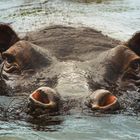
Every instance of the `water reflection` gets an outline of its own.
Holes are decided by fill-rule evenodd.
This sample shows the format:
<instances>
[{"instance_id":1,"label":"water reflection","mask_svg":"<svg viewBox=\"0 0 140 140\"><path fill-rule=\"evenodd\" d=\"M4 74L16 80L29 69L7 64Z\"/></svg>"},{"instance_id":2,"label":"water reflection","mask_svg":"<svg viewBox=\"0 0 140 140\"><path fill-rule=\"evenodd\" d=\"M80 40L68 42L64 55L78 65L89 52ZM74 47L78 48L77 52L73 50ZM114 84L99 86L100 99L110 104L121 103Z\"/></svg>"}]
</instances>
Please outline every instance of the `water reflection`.
<instances>
[{"instance_id":1,"label":"water reflection","mask_svg":"<svg viewBox=\"0 0 140 140\"><path fill-rule=\"evenodd\" d=\"M30 128L36 131L43 131L52 132L59 131L61 128L62 122L63 124L64 118L61 116L43 116L45 117L31 118L30 119L28 118L27 122L31 124L28 126L32 127Z\"/></svg>"},{"instance_id":2,"label":"water reflection","mask_svg":"<svg viewBox=\"0 0 140 140\"><path fill-rule=\"evenodd\" d=\"M24 139L29 140L33 139L36 140L40 139L42 140L46 139L53 140L72 140L70 139L77 140L90 140L94 138L94 140L100 140L100 139L104 140L108 139L113 140L134 140L139 139L140 135L139 133L140 119L139 121L137 117L130 117L118 115L113 116L101 117L83 116L79 114L80 115L69 116L65 116L64 119L65 120L62 124L58 126L53 125L51 130L55 129L58 131L51 131L45 130L41 131L41 126L39 131L38 132L35 125L35 129L32 127L31 129L28 124L23 122L17 123L16 124L11 122L9 124L8 122L2 123L1 127L0 136L1 139L20 139L18 140ZM36 130L36 131L32 131L34 130Z\"/></svg>"}]
</instances>

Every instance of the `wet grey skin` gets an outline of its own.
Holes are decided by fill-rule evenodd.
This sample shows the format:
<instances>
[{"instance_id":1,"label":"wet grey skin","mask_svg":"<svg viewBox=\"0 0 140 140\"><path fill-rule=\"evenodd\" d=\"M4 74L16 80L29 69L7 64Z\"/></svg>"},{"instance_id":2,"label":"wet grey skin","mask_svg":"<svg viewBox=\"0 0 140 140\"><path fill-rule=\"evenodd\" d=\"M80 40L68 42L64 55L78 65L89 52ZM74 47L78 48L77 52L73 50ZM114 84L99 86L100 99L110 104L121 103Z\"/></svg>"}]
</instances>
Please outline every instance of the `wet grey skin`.
<instances>
[{"instance_id":1,"label":"wet grey skin","mask_svg":"<svg viewBox=\"0 0 140 140\"><path fill-rule=\"evenodd\" d=\"M133 44L135 44L135 37L126 44L130 44L133 39L133 43L130 48L126 45L119 45L113 48L108 47L110 45L106 44L107 47L98 49L100 47L94 45L92 49L93 41L93 37L96 40L95 33L99 39L99 33L89 29L78 29L66 27L57 26L48 28L46 32L41 31L35 35L34 43L38 38L42 39L35 43L39 45L35 45L32 43L30 43L34 41L26 41L22 40L17 42L5 51L2 54L5 64L4 69L9 78L6 83L12 86L15 91L15 93L20 94L24 92L32 93L30 97L29 97L32 102L33 107L39 106L48 109L55 108L57 105L57 100L55 100L55 92L49 93L45 90L39 90L39 98L34 98L34 90L40 87L49 87L47 82L47 78L53 79L56 75L55 84L49 86L58 91L61 97L67 100L74 100L77 104L88 96L89 96L90 90L94 91L98 89L103 89L100 87L94 89L95 84L90 88L89 85L87 75L92 77L92 83L104 83L108 80L115 83L119 80L122 82L129 80L133 80L134 77L128 78L129 74L135 74L137 77L137 67L140 62L140 57L135 53L136 49L133 51ZM96 94L91 97L91 100L96 99L96 107L92 104L92 109L96 109L103 110L111 109L112 110L117 108L113 107L117 102L117 98L109 93L110 92L97 92L98 94L97 98L94 97ZM90 32L95 36L91 37L88 36L88 45L86 41L87 48L85 50L85 41L83 41L83 35L88 34ZM13 72L13 68L15 65L19 67L20 74L16 74ZM113 100L106 101L107 97L103 95L111 95L108 97L113 97ZM9 56L13 56L15 58L9 61ZM108 40L104 36L104 42L108 43ZM60 36L61 33L67 33L66 35ZM54 34L59 36L61 38L54 37ZM46 37L48 34L49 31L51 36ZM68 42L69 47L66 46L66 42ZM75 35L79 36L78 41ZM46 102L43 102L44 98L46 98ZM45 46L39 46L41 43ZM85 52L88 48L87 54L87 56ZM30 73L33 69L34 73ZM72 50L77 50L76 53ZM78 52L80 56L78 58ZM19 89L21 89L20 93L19 93ZM50 100L47 102L48 98ZM138 34L136 37L140 35ZM48 41L46 44L46 40ZM91 52L89 56L89 52ZM8 70L12 69L12 71Z\"/></svg>"}]
</instances>

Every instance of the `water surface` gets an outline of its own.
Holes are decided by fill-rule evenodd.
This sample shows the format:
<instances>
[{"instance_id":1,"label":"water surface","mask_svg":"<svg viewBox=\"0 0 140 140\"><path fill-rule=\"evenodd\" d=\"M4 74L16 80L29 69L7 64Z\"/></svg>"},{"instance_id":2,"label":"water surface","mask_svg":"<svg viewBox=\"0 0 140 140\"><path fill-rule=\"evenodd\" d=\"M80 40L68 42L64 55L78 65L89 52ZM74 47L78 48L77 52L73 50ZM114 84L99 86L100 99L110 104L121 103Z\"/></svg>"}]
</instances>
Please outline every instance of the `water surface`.
<instances>
[{"instance_id":1,"label":"water surface","mask_svg":"<svg viewBox=\"0 0 140 140\"><path fill-rule=\"evenodd\" d=\"M95 28L112 37L123 40L127 40L132 34L140 29L140 0L86 0L90 2L87 3L81 1L87 1L85 0L40 0L40 2L36 0L32 1L33 0L0 0L0 21L12 22L15 29L19 32L23 32L32 30L40 28L45 26L57 24L61 24L77 26L86 26Z\"/></svg>"},{"instance_id":2,"label":"water surface","mask_svg":"<svg viewBox=\"0 0 140 140\"><path fill-rule=\"evenodd\" d=\"M115 38L123 40L127 40L132 34L140 29L140 0L115 0L89 1L88 3L84 3L79 0L39 0L0 0L0 22L6 22L11 23L14 28L20 33L22 32L26 32L37 29L41 27L58 24L73 26L83 26L92 27L103 32L103 33ZM32 139L37 140L75 140L128 140L140 140L140 118L135 116L115 115L107 115L100 117L96 117L91 115L87 115L79 112L79 113L72 115L60 116L56 116L49 119L47 125L39 125L32 123L29 121L0 121L0 140L30 140Z\"/></svg>"},{"instance_id":3,"label":"water surface","mask_svg":"<svg viewBox=\"0 0 140 140\"><path fill-rule=\"evenodd\" d=\"M64 120L61 124L57 125L52 125L44 127L39 127L35 125L23 122L0 122L1 126L0 131L0 139L5 140L10 140L8 139L15 140L32 140L30 139L39 140L68 140L72 140L70 139L77 140L102 140L100 139L107 140L139 140L140 136L139 130L140 124L140 119L137 117L133 117L118 115L114 115L103 117L81 116L83 115L75 115L71 116L67 116L60 118ZM40 131L36 130L40 129Z\"/></svg>"}]
</instances>

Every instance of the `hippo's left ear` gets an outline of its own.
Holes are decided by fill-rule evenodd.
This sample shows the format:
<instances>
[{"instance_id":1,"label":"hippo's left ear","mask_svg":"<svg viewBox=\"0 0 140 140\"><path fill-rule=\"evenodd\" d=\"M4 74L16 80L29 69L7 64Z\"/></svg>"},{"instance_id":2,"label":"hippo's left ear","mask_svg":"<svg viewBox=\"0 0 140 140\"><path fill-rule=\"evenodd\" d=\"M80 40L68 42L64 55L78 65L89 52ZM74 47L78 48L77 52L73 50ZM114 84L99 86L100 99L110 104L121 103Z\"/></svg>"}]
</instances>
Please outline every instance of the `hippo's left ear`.
<instances>
[{"instance_id":1,"label":"hippo's left ear","mask_svg":"<svg viewBox=\"0 0 140 140\"><path fill-rule=\"evenodd\" d=\"M5 51L14 44L18 41L20 40L20 39L16 33L8 24L0 23L0 51L1 53Z\"/></svg>"},{"instance_id":2,"label":"hippo's left ear","mask_svg":"<svg viewBox=\"0 0 140 140\"><path fill-rule=\"evenodd\" d=\"M129 39L129 40L124 44L128 47L138 55L140 56L140 31L138 32L137 32L132 36L133 37Z\"/></svg>"}]
</instances>

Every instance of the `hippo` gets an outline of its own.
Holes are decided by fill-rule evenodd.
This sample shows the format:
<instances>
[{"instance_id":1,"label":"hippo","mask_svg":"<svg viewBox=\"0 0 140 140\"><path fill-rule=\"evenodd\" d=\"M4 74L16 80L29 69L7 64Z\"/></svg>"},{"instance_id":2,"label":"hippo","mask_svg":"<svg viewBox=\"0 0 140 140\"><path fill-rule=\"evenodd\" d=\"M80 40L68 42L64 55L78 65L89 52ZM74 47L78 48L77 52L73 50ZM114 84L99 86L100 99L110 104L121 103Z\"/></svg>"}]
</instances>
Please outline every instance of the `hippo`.
<instances>
[{"instance_id":1,"label":"hippo","mask_svg":"<svg viewBox=\"0 0 140 140\"><path fill-rule=\"evenodd\" d=\"M60 103L68 101L72 101L71 108L76 108L80 106L79 104L86 105L93 110L115 110L121 108L121 104L118 99L120 95L119 93L114 93L110 85L117 85L116 88L125 88L130 86L134 87L139 85L140 55L138 46L140 39L140 32L136 33L127 43L121 43L118 41L102 35L101 33L90 28L78 28L59 26L51 26L36 32L30 33L23 38L16 41L11 45L10 43L2 49L2 55L4 67L3 68L3 74L7 76L9 80L5 80L6 84L11 86L15 96L19 96L23 93L30 93L29 98L29 107L32 111L38 108L51 112L52 111L58 111L61 106ZM13 32L14 36L15 32Z\"/></svg>"}]
</instances>

